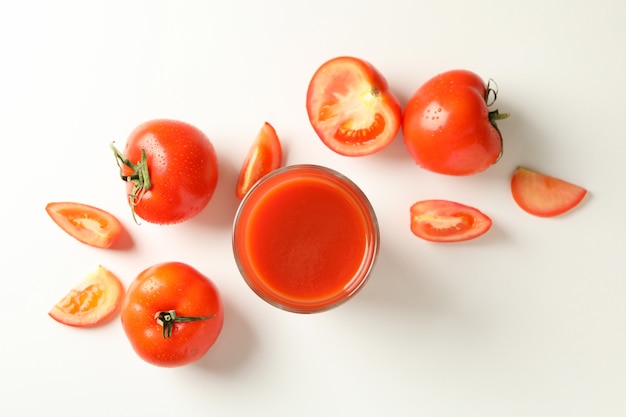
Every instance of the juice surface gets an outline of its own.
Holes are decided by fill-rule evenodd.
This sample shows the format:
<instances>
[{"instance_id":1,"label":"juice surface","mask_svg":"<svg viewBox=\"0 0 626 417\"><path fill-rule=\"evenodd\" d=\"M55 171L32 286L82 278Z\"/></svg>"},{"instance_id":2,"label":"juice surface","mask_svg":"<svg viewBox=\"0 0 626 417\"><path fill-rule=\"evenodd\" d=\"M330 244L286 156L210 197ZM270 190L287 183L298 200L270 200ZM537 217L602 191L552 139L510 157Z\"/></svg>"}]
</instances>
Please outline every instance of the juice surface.
<instances>
[{"instance_id":1,"label":"juice surface","mask_svg":"<svg viewBox=\"0 0 626 417\"><path fill-rule=\"evenodd\" d=\"M322 178L293 177L273 188L257 201L250 216L245 237L250 266L261 281L274 292L285 298L307 302L322 301L341 293L349 285L363 264L368 243L368 223L359 204L350 193L340 186Z\"/></svg>"}]
</instances>

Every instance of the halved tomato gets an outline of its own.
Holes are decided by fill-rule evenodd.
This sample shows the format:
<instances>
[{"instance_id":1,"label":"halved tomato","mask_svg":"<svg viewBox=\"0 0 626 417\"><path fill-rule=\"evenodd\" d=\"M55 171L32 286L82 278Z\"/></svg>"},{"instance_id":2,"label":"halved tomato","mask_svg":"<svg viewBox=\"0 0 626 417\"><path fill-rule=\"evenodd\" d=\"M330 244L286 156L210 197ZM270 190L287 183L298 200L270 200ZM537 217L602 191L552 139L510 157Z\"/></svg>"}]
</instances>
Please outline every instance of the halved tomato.
<instances>
[{"instance_id":1,"label":"halved tomato","mask_svg":"<svg viewBox=\"0 0 626 417\"><path fill-rule=\"evenodd\" d=\"M50 317L63 324L75 327L90 327L104 323L113 318L120 309L124 294L124 287L118 278L103 266L99 266L97 270L88 275L84 280L69 291L67 295L58 302L49 312Z\"/></svg>"},{"instance_id":2,"label":"halved tomato","mask_svg":"<svg viewBox=\"0 0 626 417\"><path fill-rule=\"evenodd\" d=\"M267 122L265 122L258 134L245 159L240 171L236 188L236 196L241 199L257 181L270 172L282 166L282 149L281 144L274 128Z\"/></svg>"},{"instance_id":3,"label":"halved tomato","mask_svg":"<svg viewBox=\"0 0 626 417\"><path fill-rule=\"evenodd\" d=\"M391 143L398 133L401 122L401 107L396 97L390 92L386 79L369 63L358 58L344 56L332 59L324 63L313 75L308 88L306 105L309 118L314 129L323 142L332 150L339 154L350 156L362 156L378 152Z\"/></svg>"},{"instance_id":4,"label":"halved tomato","mask_svg":"<svg viewBox=\"0 0 626 417\"><path fill-rule=\"evenodd\" d=\"M560 179L522 167L518 167L514 172L511 179L511 189L512 195L515 201L522 209L530 214L541 217L553 217L564 213L572 209L580 203L587 193L587 190L582 187Z\"/></svg>"},{"instance_id":5,"label":"halved tomato","mask_svg":"<svg viewBox=\"0 0 626 417\"><path fill-rule=\"evenodd\" d=\"M55 223L70 235L85 244L100 248L108 248L112 246L121 234L123 226L115 216L101 209L85 204L73 202L52 202L47 204L46 211Z\"/></svg>"},{"instance_id":6,"label":"halved tomato","mask_svg":"<svg viewBox=\"0 0 626 417\"><path fill-rule=\"evenodd\" d=\"M411 216L411 231L417 236L423 239L434 242L456 242L469 240L481 236L489 230L492 224L492 220L478 209L452 201L444 200L425 200L417 202L411 206L410 212Z\"/></svg>"}]
</instances>

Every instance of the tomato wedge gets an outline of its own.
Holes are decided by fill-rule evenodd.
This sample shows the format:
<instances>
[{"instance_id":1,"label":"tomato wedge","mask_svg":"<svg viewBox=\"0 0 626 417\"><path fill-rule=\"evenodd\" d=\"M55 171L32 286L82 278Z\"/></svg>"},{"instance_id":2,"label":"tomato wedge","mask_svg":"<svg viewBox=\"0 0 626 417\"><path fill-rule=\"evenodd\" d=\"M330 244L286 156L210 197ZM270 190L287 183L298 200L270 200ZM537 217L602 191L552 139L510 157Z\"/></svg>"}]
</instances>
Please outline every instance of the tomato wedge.
<instances>
[{"instance_id":1,"label":"tomato wedge","mask_svg":"<svg viewBox=\"0 0 626 417\"><path fill-rule=\"evenodd\" d=\"M410 208L411 220L411 231L417 236L430 242L457 242L470 240L478 237L489 231L493 221L486 215L475 208L452 201L442 200L425 200L414 203Z\"/></svg>"},{"instance_id":2,"label":"tomato wedge","mask_svg":"<svg viewBox=\"0 0 626 417\"><path fill-rule=\"evenodd\" d=\"M124 294L124 287L118 278L103 266L99 266L97 270L88 275L84 280L69 291L67 295L58 302L49 312L50 317L63 324L75 327L92 327L109 321L120 309Z\"/></svg>"},{"instance_id":3,"label":"tomato wedge","mask_svg":"<svg viewBox=\"0 0 626 417\"><path fill-rule=\"evenodd\" d=\"M257 181L270 172L278 168L282 165L282 147L275 130L268 122L265 122L258 134L245 159L240 171L236 187L236 196L241 199Z\"/></svg>"},{"instance_id":4,"label":"tomato wedge","mask_svg":"<svg viewBox=\"0 0 626 417\"><path fill-rule=\"evenodd\" d=\"M386 79L369 63L358 58L342 56L332 59L324 63L313 75L308 88L306 105L309 119L315 131L323 142L332 150L339 154L349 156L360 156L372 154L381 150L392 142L400 129L402 109L397 99L389 90Z\"/></svg>"},{"instance_id":5,"label":"tomato wedge","mask_svg":"<svg viewBox=\"0 0 626 417\"><path fill-rule=\"evenodd\" d=\"M114 244L121 234L123 226L115 216L101 209L85 204L73 202L52 202L47 204L46 211L53 221L67 233L84 244L100 248L109 248Z\"/></svg>"},{"instance_id":6,"label":"tomato wedge","mask_svg":"<svg viewBox=\"0 0 626 417\"><path fill-rule=\"evenodd\" d=\"M587 193L587 190L582 187L560 179L522 167L518 167L514 172L511 179L511 190L513 198L520 208L530 214L541 217L553 217L564 213L572 209L580 203Z\"/></svg>"}]
</instances>

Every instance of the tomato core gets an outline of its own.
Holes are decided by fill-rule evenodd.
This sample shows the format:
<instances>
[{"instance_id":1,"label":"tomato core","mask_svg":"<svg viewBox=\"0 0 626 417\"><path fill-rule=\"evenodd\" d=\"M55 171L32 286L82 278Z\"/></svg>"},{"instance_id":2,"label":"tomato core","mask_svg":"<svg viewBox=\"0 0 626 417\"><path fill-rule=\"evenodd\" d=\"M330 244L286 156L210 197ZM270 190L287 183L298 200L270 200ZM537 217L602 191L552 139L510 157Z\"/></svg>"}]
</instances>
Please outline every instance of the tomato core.
<instances>
[{"instance_id":1,"label":"tomato core","mask_svg":"<svg viewBox=\"0 0 626 417\"><path fill-rule=\"evenodd\" d=\"M452 213L447 217L435 218L429 219L427 223L423 226L431 236L447 236L462 233L471 229L474 223L474 219L470 216L465 215L461 213ZM418 219L424 221L424 218Z\"/></svg>"},{"instance_id":2,"label":"tomato core","mask_svg":"<svg viewBox=\"0 0 626 417\"><path fill-rule=\"evenodd\" d=\"M344 301L359 290L364 283L376 257L378 249L378 227L374 213L365 196L353 183L331 170L314 166L293 166L271 173L255 187L242 202L236 218L233 244L240 271L252 289L262 298L271 304L289 311L304 313L326 310Z\"/></svg>"}]
</instances>

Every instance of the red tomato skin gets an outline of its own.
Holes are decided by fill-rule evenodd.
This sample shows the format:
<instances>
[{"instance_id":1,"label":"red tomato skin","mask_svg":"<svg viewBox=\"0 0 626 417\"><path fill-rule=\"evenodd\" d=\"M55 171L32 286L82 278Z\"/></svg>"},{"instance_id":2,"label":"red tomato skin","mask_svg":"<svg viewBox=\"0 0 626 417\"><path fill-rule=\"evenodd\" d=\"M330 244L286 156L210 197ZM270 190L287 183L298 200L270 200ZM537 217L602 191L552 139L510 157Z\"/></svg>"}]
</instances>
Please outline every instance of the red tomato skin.
<instances>
[{"instance_id":1,"label":"red tomato skin","mask_svg":"<svg viewBox=\"0 0 626 417\"><path fill-rule=\"evenodd\" d=\"M178 262L168 262L154 265L141 272L131 284L128 289L121 308L121 320L123 328L134 350L141 359L153 365L163 367L178 367L197 361L210 349L217 340L223 326L224 312L221 297L215 284L194 268L186 264ZM157 323L154 316L157 312L175 310L178 316L213 316L211 319L175 324L170 338L163 338L163 327Z\"/></svg>"},{"instance_id":2,"label":"red tomato skin","mask_svg":"<svg viewBox=\"0 0 626 417\"><path fill-rule=\"evenodd\" d=\"M134 208L136 214L146 221L157 224L175 224L191 219L201 212L207 205L213 196L218 180L218 161L214 147L206 135L194 126L181 121L166 119L156 119L144 123L135 128L128 138L124 154L131 162L136 163L141 160L141 150L145 149L151 185L150 190L146 191ZM127 183L127 193L131 195L133 183ZM129 170L125 169L125 174L130 174Z\"/></svg>"},{"instance_id":3,"label":"red tomato skin","mask_svg":"<svg viewBox=\"0 0 626 417\"><path fill-rule=\"evenodd\" d=\"M119 220L113 215L106 211L96 207L76 202L51 202L46 205L46 212L59 227L71 236L82 243L99 248L110 248L118 239L122 232L123 227Z\"/></svg>"},{"instance_id":4,"label":"red tomato skin","mask_svg":"<svg viewBox=\"0 0 626 417\"><path fill-rule=\"evenodd\" d=\"M442 174L459 176L476 174L485 170L496 162L502 154L502 140L500 132L490 121L490 114L486 101L487 90L484 81L475 73L465 70L452 70L435 76L420 87L409 100L404 112L402 126L405 144L413 160L420 166L430 171Z\"/></svg>"},{"instance_id":5,"label":"red tomato skin","mask_svg":"<svg viewBox=\"0 0 626 417\"><path fill-rule=\"evenodd\" d=\"M364 156L379 152L390 144L395 138L400 130L402 115L402 108L396 96L390 91L386 78L371 63L359 58L348 56L340 56L326 62L318 68L312 78L307 91L307 111L311 125L324 144L336 153L346 156ZM351 114L346 115L339 111L337 116L329 117L325 109L330 101L343 101L336 98L349 95L355 89L358 96L372 95L368 103L350 107L350 113L376 114L378 118L373 126L350 132L351 136L341 134L341 127L353 120Z\"/></svg>"},{"instance_id":6,"label":"red tomato skin","mask_svg":"<svg viewBox=\"0 0 626 417\"><path fill-rule=\"evenodd\" d=\"M423 200L415 203L410 207L411 221L410 225L412 233L416 236L431 242L447 243L468 241L483 235L491 228L492 224L491 218L476 208L448 200Z\"/></svg>"},{"instance_id":7,"label":"red tomato skin","mask_svg":"<svg viewBox=\"0 0 626 417\"><path fill-rule=\"evenodd\" d=\"M257 181L270 172L282 166L283 157L282 154L282 146L273 126L267 122L265 122L258 134L244 161L241 168L236 186L236 197L241 199Z\"/></svg>"}]
</instances>

